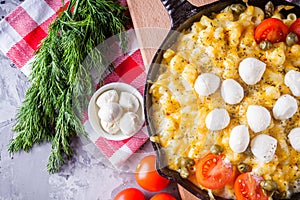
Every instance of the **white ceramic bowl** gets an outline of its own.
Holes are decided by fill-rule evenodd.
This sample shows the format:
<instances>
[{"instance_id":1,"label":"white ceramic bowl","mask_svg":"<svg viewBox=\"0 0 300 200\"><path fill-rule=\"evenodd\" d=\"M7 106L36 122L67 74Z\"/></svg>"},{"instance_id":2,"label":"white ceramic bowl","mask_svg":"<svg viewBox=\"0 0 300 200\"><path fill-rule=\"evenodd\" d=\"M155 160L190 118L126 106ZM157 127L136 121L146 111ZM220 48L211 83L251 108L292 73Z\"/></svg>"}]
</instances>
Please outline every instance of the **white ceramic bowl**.
<instances>
[{"instance_id":1,"label":"white ceramic bowl","mask_svg":"<svg viewBox=\"0 0 300 200\"><path fill-rule=\"evenodd\" d=\"M125 83L118 82L114 82L114 83L107 84L98 89L93 95L90 100L88 108L88 115L89 121L92 127L99 135L100 138L100 136L110 140L116 140L114 141L123 140L132 137L132 136L137 133L134 133L130 135L126 135L124 134L120 131L115 134L110 134L108 133L102 128L98 114L99 108L96 103L97 98L104 92L113 89L117 91L120 96L121 91L122 92L128 92L134 95L138 100L140 105L138 111L135 113L138 115L141 122L140 127L137 132L141 129L143 125L145 120L144 116L143 99L143 98L139 91L130 85L129 85Z\"/></svg>"}]
</instances>

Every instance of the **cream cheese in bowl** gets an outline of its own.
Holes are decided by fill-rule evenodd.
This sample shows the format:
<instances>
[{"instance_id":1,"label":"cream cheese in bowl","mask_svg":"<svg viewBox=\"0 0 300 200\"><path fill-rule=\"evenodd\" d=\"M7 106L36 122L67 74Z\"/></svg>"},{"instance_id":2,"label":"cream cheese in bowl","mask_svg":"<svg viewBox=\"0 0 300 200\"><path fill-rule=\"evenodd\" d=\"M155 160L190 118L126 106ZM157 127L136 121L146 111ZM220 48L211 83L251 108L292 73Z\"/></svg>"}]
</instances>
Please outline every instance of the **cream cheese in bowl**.
<instances>
[{"instance_id":1,"label":"cream cheese in bowl","mask_svg":"<svg viewBox=\"0 0 300 200\"><path fill-rule=\"evenodd\" d=\"M88 108L88 113L89 121L92 127L96 133L105 138L111 140L123 140L131 137L139 131L142 127L144 123L143 103L143 99L140 93L133 87L125 83L115 82L103 86L95 92L90 100Z\"/></svg>"}]
</instances>

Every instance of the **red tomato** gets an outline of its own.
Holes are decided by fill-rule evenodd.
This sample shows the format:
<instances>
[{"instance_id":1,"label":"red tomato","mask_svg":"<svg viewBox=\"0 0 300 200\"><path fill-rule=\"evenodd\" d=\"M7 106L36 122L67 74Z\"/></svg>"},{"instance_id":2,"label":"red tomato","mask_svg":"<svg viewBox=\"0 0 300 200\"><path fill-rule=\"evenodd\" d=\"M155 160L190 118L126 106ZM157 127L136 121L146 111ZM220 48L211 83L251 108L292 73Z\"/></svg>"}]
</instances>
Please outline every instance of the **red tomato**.
<instances>
[{"instance_id":1,"label":"red tomato","mask_svg":"<svg viewBox=\"0 0 300 200\"><path fill-rule=\"evenodd\" d=\"M298 44L300 44L300 18L298 18L294 23L293 21L293 25L292 23L289 29L290 32L294 32L298 37L299 41L298 39Z\"/></svg>"},{"instance_id":2,"label":"red tomato","mask_svg":"<svg viewBox=\"0 0 300 200\"><path fill-rule=\"evenodd\" d=\"M233 165L233 171L231 179L227 184L228 185L233 188L234 186L235 181L237 177L241 174L235 165L234 167Z\"/></svg>"},{"instance_id":3,"label":"red tomato","mask_svg":"<svg viewBox=\"0 0 300 200\"><path fill-rule=\"evenodd\" d=\"M169 183L169 180L159 175L157 171L156 170L156 158L154 155L150 155L143 158L138 165L136 169L136 172L135 177L138 184L144 189L152 192L156 192L161 190L165 188Z\"/></svg>"},{"instance_id":4,"label":"red tomato","mask_svg":"<svg viewBox=\"0 0 300 200\"><path fill-rule=\"evenodd\" d=\"M153 196L150 200L176 200L176 198L170 194L163 192L164 193L160 193Z\"/></svg>"},{"instance_id":5,"label":"red tomato","mask_svg":"<svg viewBox=\"0 0 300 200\"><path fill-rule=\"evenodd\" d=\"M115 200L145 200L145 198L142 192L139 190L135 188L128 188L123 190L119 193L118 193L114 199Z\"/></svg>"},{"instance_id":6,"label":"red tomato","mask_svg":"<svg viewBox=\"0 0 300 200\"><path fill-rule=\"evenodd\" d=\"M289 31L289 30L288 26L283 23L280 19L273 18L269 18L264 20L256 27L254 35L256 42L259 43L264 40L267 40L271 42L271 43L282 42L286 40L286 37Z\"/></svg>"},{"instance_id":7,"label":"red tomato","mask_svg":"<svg viewBox=\"0 0 300 200\"><path fill-rule=\"evenodd\" d=\"M233 173L233 169L232 164L224 161L225 156L224 154L218 155L214 155L216 154L209 153L196 164L196 178L198 183L204 187L210 189L219 189L223 187L232 180Z\"/></svg>"},{"instance_id":8,"label":"red tomato","mask_svg":"<svg viewBox=\"0 0 300 200\"><path fill-rule=\"evenodd\" d=\"M260 183L263 179L262 177L253 175L251 173L247 172L248 173L244 173L237 177L237 178L234 185L234 190L237 200L268 200L268 196L264 193L262 187L261 189Z\"/></svg>"}]
</instances>

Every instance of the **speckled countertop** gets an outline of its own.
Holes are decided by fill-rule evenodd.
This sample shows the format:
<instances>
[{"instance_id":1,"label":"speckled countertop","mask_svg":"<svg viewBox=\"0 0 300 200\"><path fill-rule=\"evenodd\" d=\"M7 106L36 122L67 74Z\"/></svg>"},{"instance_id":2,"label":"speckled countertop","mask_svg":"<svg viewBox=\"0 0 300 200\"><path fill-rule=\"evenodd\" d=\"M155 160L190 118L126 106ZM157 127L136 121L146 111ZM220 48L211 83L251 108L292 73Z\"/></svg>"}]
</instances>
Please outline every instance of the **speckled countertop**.
<instances>
[{"instance_id":1,"label":"speckled countertop","mask_svg":"<svg viewBox=\"0 0 300 200\"><path fill-rule=\"evenodd\" d=\"M145 194L148 200L154 194L143 190L139 187L135 181L134 174L135 167L140 159L151 152L152 148L149 141L125 163L121 168L117 169L113 167L97 148L94 144L83 138L75 138L72 144L74 151L74 156L63 168L59 173L49 175L46 170L46 165L51 148L51 144L44 144L34 147L30 153L22 152L11 155L7 152L7 147L14 134L12 128L15 122L15 116L17 112L17 108L21 105L26 91L30 83L25 75L20 72L8 58L0 52L0 154L0 200L54 200L111 200L120 190L130 187L135 187L141 189ZM0 1L0 15L2 19L22 2L18 0L8 0L4 1ZM176 183L171 183L164 191L171 193L179 199Z\"/></svg>"}]
</instances>

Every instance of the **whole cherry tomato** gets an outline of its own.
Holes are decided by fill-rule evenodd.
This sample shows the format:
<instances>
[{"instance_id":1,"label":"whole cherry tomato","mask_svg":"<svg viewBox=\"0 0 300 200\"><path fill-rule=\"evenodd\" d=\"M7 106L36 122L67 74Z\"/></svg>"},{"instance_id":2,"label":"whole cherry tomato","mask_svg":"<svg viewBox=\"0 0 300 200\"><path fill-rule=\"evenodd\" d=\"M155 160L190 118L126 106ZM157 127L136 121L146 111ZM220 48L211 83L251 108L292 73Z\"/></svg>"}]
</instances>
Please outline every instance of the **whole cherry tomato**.
<instances>
[{"instance_id":1,"label":"whole cherry tomato","mask_svg":"<svg viewBox=\"0 0 300 200\"><path fill-rule=\"evenodd\" d=\"M145 200L145 197L141 191L135 188L128 188L126 189L125 189L118 193L114 199L115 200Z\"/></svg>"},{"instance_id":2,"label":"whole cherry tomato","mask_svg":"<svg viewBox=\"0 0 300 200\"><path fill-rule=\"evenodd\" d=\"M261 186L260 185L260 181L264 180L263 179L262 177L253 175L251 173L247 172L240 175L237 178L234 185L234 190L237 200L268 200L268 197L264 192Z\"/></svg>"},{"instance_id":3,"label":"whole cherry tomato","mask_svg":"<svg viewBox=\"0 0 300 200\"><path fill-rule=\"evenodd\" d=\"M218 155L211 153L209 153L196 164L196 178L198 183L204 187L210 189L218 189L222 188L232 180L234 175L233 172L233 168L231 163L224 161L225 155L223 154Z\"/></svg>"},{"instance_id":4,"label":"whole cherry tomato","mask_svg":"<svg viewBox=\"0 0 300 200\"><path fill-rule=\"evenodd\" d=\"M170 194L165 192L164 192L157 194L153 196L150 200L176 200L176 198Z\"/></svg>"},{"instance_id":5,"label":"whole cherry tomato","mask_svg":"<svg viewBox=\"0 0 300 200\"><path fill-rule=\"evenodd\" d=\"M139 163L136 169L136 172L135 177L138 184L144 189L152 192L156 192L161 190L165 188L169 183L169 180L165 178L158 174L156 170L156 158L154 155L150 155L143 158Z\"/></svg>"},{"instance_id":6,"label":"whole cherry tomato","mask_svg":"<svg viewBox=\"0 0 300 200\"><path fill-rule=\"evenodd\" d=\"M290 32L294 32L298 37L298 44L300 44L300 18L299 18L294 22L292 23L289 29Z\"/></svg>"},{"instance_id":7,"label":"whole cherry tomato","mask_svg":"<svg viewBox=\"0 0 300 200\"><path fill-rule=\"evenodd\" d=\"M282 20L275 18L268 18L264 20L256 27L254 34L254 37L257 43L259 43L264 40L267 40L271 42L272 43L282 42L286 40L286 37L289 31L289 30L288 26L284 24Z\"/></svg>"}]
</instances>

